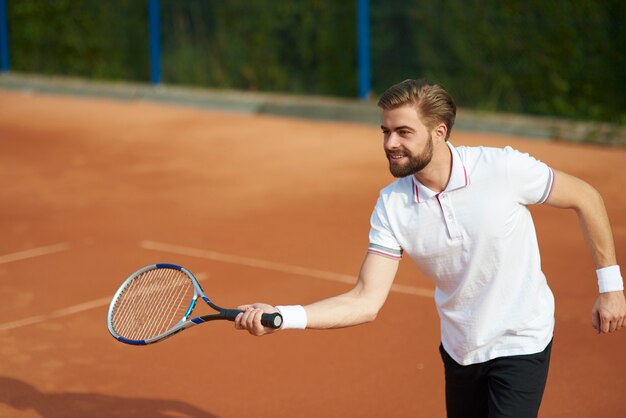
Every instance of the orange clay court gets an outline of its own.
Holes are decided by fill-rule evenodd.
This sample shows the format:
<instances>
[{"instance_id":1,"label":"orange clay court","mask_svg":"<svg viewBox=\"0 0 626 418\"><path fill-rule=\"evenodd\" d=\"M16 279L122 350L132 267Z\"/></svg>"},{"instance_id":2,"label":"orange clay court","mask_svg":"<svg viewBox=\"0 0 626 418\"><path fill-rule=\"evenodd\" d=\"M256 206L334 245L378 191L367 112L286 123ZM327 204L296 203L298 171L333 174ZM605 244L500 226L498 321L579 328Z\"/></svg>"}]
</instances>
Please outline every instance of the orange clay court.
<instances>
[{"instance_id":1,"label":"orange clay court","mask_svg":"<svg viewBox=\"0 0 626 418\"><path fill-rule=\"evenodd\" d=\"M276 417L444 417L443 367L438 353L439 327L430 284L406 257L387 302L375 323L349 329L328 331L289 331L255 339L227 322L206 323L153 346L137 347L118 343L107 333L106 316L109 300L123 279L139 267L160 261L181 264L198 275L208 296L224 308L257 301L279 304L303 304L348 290L355 279L368 244L369 218L380 188L391 182L377 126L219 112L149 103L43 95L13 91L0 94L0 416L16 418L104 417ZM618 418L626 409L626 331L598 336L591 327L590 312L597 293L594 267L573 212L534 206L543 266L556 298L556 329L550 375L540 417ZM453 131L451 141L456 145L512 146L592 183L604 196L613 227L619 262L626 263L626 149L533 140L489 134Z\"/></svg>"}]
</instances>

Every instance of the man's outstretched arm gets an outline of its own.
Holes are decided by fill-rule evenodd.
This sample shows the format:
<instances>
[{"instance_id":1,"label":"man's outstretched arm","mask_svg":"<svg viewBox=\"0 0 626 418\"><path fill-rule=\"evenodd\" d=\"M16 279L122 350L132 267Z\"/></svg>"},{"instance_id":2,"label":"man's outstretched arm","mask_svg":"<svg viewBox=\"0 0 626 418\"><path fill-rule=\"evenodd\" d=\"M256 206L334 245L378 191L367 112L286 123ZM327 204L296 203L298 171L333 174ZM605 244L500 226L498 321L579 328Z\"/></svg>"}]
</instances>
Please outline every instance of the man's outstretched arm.
<instances>
[{"instance_id":1,"label":"man's outstretched arm","mask_svg":"<svg viewBox=\"0 0 626 418\"><path fill-rule=\"evenodd\" d=\"M307 328L322 329L348 327L372 321L376 318L378 312L383 305L388 295L399 265L399 261L378 255L368 253L361 267L358 279L353 289L345 293L309 304L303 307L295 307L294 315L305 315L297 320ZM276 307L268 304L257 303L249 305L243 305L239 307L244 313L239 315L235 322L235 328L242 330L247 330L254 335L263 335L275 331L261 325L260 320L262 313L270 313L279 311ZM291 314L283 309L283 316ZM286 323L290 322L292 318L285 318Z\"/></svg>"}]
</instances>

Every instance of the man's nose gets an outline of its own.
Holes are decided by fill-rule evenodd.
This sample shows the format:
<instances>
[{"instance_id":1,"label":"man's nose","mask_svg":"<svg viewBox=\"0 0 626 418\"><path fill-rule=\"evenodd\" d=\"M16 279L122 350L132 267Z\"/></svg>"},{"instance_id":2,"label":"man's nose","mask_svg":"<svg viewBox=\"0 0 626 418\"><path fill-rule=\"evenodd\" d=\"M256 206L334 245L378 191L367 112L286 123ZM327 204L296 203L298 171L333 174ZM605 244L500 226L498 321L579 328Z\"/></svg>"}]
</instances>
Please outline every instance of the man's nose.
<instances>
[{"instance_id":1,"label":"man's nose","mask_svg":"<svg viewBox=\"0 0 626 418\"><path fill-rule=\"evenodd\" d=\"M396 134L392 132L393 133L390 133L385 137L384 144L385 149L393 149L398 148L400 144L399 143L398 138Z\"/></svg>"}]
</instances>

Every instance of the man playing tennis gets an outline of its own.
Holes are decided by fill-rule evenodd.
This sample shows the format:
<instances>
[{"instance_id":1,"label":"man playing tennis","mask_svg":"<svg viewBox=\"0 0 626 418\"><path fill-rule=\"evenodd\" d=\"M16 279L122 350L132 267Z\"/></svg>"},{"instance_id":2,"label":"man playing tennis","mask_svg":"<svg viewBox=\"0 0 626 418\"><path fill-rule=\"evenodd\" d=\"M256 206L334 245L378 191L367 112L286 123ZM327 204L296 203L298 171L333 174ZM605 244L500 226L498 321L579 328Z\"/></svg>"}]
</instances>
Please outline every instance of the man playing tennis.
<instances>
[{"instance_id":1,"label":"man playing tennis","mask_svg":"<svg viewBox=\"0 0 626 418\"><path fill-rule=\"evenodd\" d=\"M379 99L378 106L382 109L384 146L390 170L397 180L382 190L371 217L370 244L355 287L349 292L304 306L243 305L234 325L255 335L276 332L260 324L261 313L281 311L284 321L282 328L319 329L346 327L372 321L385 302L404 251L436 285L435 300L441 322L441 354L445 368L447 417L536 417L546 383L554 324L554 299L541 268L537 239L528 204L541 204L575 210L597 268L599 295L592 311L592 324L598 333L613 333L626 325L626 304L609 221L602 199L598 192L584 181L553 169L528 155L509 148L455 147L448 141L456 114L456 107L451 97L442 87L423 80L407 80L388 89Z\"/></svg>"}]
</instances>

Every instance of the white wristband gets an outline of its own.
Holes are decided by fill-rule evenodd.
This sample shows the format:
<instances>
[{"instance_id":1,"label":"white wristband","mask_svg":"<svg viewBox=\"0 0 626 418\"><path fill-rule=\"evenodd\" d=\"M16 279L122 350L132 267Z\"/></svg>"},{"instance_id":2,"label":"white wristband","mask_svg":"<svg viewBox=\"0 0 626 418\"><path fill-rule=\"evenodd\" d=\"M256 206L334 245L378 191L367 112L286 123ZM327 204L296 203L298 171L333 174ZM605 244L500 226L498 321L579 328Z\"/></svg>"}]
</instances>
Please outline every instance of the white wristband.
<instances>
[{"instance_id":1,"label":"white wristband","mask_svg":"<svg viewBox=\"0 0 626 418\"><path fill-rule=\"evenodd\" d=\"M596 269L598 281L599 291L601 293L616 291L620 291L624 290L623 280L620 271L620 267L617 265Z\"/></svg>"},{"instance_id":2,"label":"white wristband","mask_svg":"<svg viewBox=\"0 0 626 418\"><path fill-rule=\"evenodd\" d=\"M283 318L283 322L280 329L305 329L308 321L306 312L302 305L291 305L289 306L276 306Z\"/></svg>"}]
</instances>

